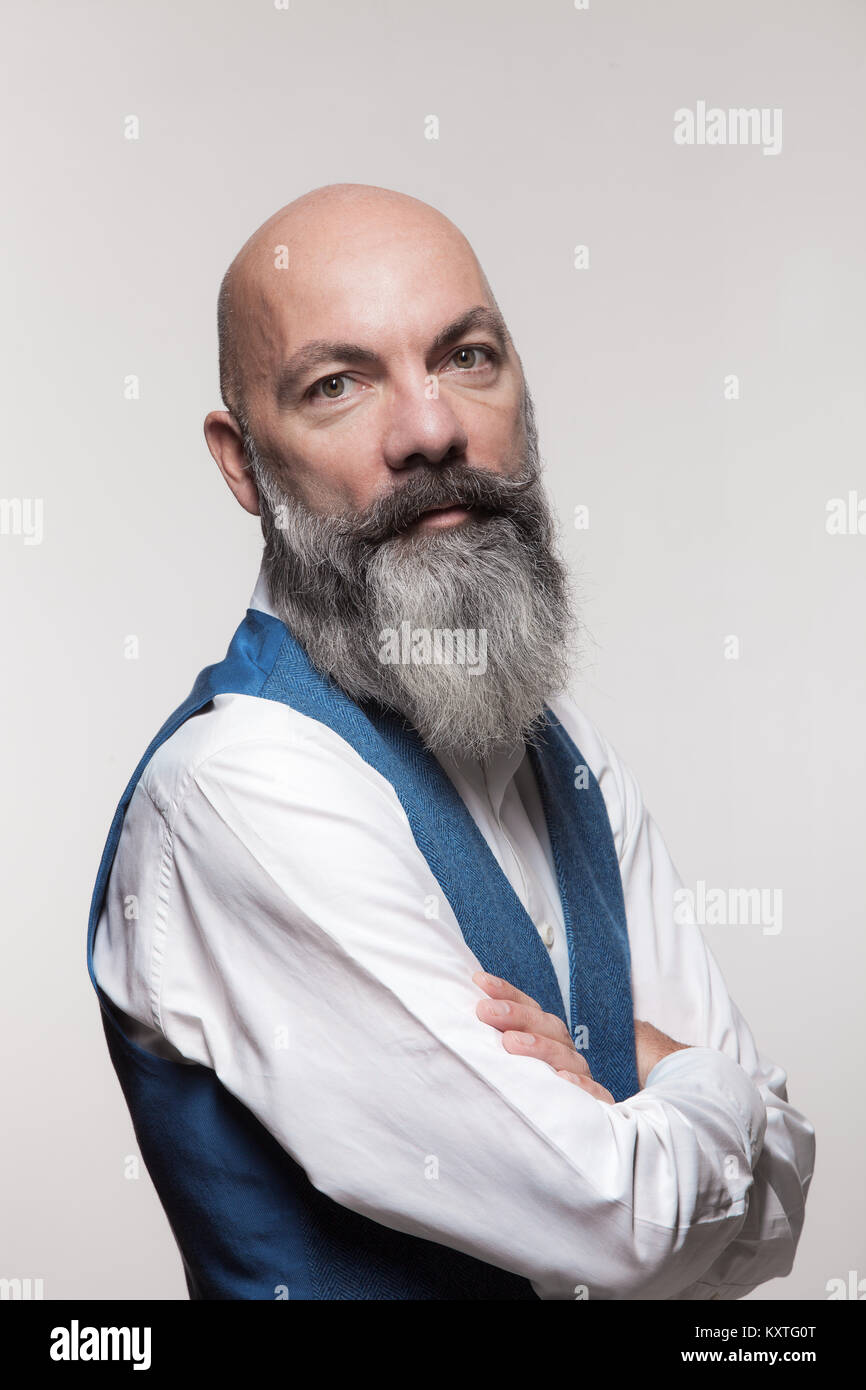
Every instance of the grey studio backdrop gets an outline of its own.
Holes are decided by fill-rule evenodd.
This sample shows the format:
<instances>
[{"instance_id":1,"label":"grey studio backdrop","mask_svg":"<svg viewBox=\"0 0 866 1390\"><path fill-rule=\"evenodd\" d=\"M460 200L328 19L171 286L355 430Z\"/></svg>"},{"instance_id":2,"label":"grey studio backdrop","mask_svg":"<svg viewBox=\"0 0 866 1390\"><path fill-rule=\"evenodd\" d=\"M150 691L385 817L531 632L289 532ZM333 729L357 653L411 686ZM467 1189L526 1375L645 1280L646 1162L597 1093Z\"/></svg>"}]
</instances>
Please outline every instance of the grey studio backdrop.
<instances>
[{"instance_id":1,"label":"grey studio backdrop","mask_svg":"<svg viewBox=\"0 0 866 1390\"><path fill-rule=\"evenodd\" d=\"M3 94L5 291L2 561L7 610L3 642L3 1116L0 1277L42 1279L44 1298L186 1298L179 1256L145 1170L135 1177L136 1142L104 1042L84 957L86 909L116 798L147 742L205 664L220 658L253 589L260 549L259 525L235 504L205 449L200 422L218 403L215 303L220 276L243 240L273 210L314 185L345 180L389 185L434 203L470 236L512 330L535 399L549 484L580 593L585 632L577 699L634 769L687 886L782 890L782 926L706 925L704 933L763 1051L787 1070L790 1098L817 1126L817 1167L795 1270L753 1297L822 1300L834 1278L853 1290L865 1275L862 1105L864 681L863 621L864 499L864 5L840 0L596 1L404 0L108 4L17 6L7 22L10 74ZM767 121L721 143L700 139L710 109L756 108Z\"/></svg>"}]
</instances>

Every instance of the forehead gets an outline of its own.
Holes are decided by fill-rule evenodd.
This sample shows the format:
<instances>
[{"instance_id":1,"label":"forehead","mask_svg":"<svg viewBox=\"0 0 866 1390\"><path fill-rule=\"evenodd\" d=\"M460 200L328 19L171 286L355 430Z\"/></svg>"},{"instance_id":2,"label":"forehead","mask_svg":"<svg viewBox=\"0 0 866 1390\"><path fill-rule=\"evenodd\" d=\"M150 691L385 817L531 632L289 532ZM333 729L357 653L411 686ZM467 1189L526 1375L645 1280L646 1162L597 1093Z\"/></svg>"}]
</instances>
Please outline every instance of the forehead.
<instances>
[{"instance_id":1,"label":"forehead","mask_svg":"<svg viewBox=\"0 0 866 1390\"><path fill-rule=\"evenodd\" d=\"M424 349L440 329L473 306L491 303L481 271L468 243L451 228L407 226L369 230L355 236L349 218L336 235L287 239L288 265L282 269L274 267L264 288L263 303L268 318L268 356L277 359L290 355L310 339L351 340L383 354Z\"/></svg>"}]
</instances>

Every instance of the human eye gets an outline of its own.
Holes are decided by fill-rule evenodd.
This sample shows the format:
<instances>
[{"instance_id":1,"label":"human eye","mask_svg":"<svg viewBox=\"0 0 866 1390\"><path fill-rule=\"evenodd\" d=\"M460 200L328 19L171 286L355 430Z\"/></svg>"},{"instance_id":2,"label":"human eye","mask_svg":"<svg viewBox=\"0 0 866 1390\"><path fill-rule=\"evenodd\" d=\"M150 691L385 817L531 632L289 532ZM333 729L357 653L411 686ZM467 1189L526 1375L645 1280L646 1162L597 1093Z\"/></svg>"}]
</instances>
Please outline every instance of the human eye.
<instances>
[{"instance_id":1,"label":"human eye","mask_svg":"<svg viewBox=\"0 0 866 1390\"><path fill-rule=\"evenodd\" d=\"M362 389L359 383L345 373L330 375L320 379L311 386L307 393L308 397L313 400L340 400L345 399L357 393L349 388L353 386Z\"/></svg>"},{"instance_id":2,"label":"human eye","mask_svg":"<svg viewBox=\"0 0 866 1390\"><path fill-rule=\"evenodd\" d=\"M496 360L496 354L492 348L481 345L471 345L458 348L450 356L446 365L453 365L459 373L465 373L485 370L494 365Z\"/></svg>"}]
</instances>

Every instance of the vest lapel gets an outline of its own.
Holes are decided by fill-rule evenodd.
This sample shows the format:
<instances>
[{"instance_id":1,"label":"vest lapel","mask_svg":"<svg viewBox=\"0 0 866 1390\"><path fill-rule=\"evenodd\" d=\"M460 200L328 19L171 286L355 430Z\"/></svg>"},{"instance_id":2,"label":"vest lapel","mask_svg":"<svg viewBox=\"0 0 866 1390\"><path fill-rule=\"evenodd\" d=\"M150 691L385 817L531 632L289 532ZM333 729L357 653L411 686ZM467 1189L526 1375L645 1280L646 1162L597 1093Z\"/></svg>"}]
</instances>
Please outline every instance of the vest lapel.
<instances>
[{"instance_id":1,"label":"vest lapel","mask_svg":"<svg viewBox=\"0 0 866 1390\"><path fill-rule=\"evenodd\" d=\"M586 1028L586 1046L582 1047L594 1079L606 1087L618 1102L639 1091L635 1056L628 934L620 871L606 807L598 783L573 741L550 709L544 739L530 749L550 837L568 940L572 1034L577 1038L581 1024ZM575 786L577 769L585 770L586 786Z\"/></svg>"}]
</instances>

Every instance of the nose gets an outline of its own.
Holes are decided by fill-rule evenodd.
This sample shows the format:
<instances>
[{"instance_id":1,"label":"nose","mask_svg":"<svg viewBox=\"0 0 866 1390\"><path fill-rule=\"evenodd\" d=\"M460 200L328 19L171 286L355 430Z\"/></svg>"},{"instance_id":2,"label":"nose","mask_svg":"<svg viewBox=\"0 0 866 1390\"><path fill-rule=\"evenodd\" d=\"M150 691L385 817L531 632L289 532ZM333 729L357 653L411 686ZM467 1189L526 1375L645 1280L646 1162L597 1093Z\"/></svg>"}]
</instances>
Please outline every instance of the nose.
<instances>
[{"instance_id":1,"label":"nose","mask_svg":"<svg viewBox=\"0 0 866 1390\"><path fill-rule=\"evenodd\" d=\"M389 467L397 471L422 463L433 464L452 462L466 454L468 434L446 399L438 394L436 378L427 377L420 384L416 381L402 385L395 391L383 441L383 454Z\"/></svg>"}]
</instances>

